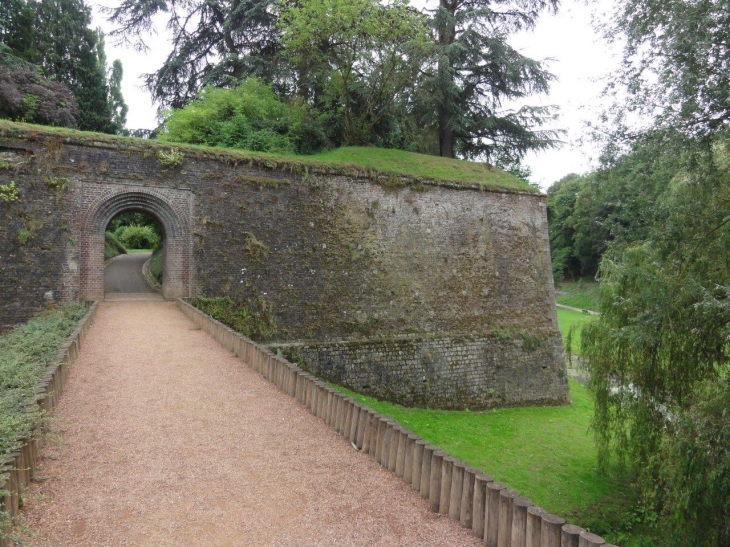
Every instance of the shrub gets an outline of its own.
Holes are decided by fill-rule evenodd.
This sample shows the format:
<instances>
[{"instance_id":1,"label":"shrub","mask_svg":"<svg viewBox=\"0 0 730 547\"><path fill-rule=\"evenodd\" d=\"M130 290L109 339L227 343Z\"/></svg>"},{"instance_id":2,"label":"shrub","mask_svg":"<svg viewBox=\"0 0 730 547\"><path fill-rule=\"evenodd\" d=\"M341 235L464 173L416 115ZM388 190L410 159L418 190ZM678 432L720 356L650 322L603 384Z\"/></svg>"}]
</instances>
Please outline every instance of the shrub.
<instances>
[{"instance_id":1,"label":"shrub","mask_svg":"<svg viewBox=\"0 0 730 547\"><path fill-rule=\"evenodd\" d=\"M161 245L154 250L150 259L150 263L149 268L152 275L157 281L158 283L162 284L163 264L163 249Z\"/></svg>"},{"instance_id":2,"label":"shrub","mask_svg":"<svg viewBox=\"0 0 730 547\"><path fill-rule=\"evenodd\" d=\"M282 103L269 86L254 78L250 78L235 88L230 89L206 88L198 95L197 100L185 108L168 112L158 137L160 141L200 144L265 152L292 153L314 153L324 148L326 141L321 123L311 115L307 106L296 101Z\"/></svg>"},{"instance_id":3,"label":"shrub","mask_svg":"<svg viewBox=\"0 0 730 547\"><path fill-rule=\"evenodd\" d=\"M107 231L105 234L105 260L108 260L116 256L127 253L127 251L123 244L117 238L112 232Z\"/></svg>"},{"instance_id":4,"label":"shrub","mask_svg":"<svg viewBox=\"0 0 730 547\"><path fill-rule=\"evenodd\" d=\"M126 226L118 230L117 236L127 249L152 249L157 247L161 242L159 237L155 232L151 226L142 226L132 225Z\"/></svg>"},{"instance_id":5,"label":"shrub","mask_svg":"<svg viewBox=\"0 0 730 547\"><path fill-rule=\"evenodd\" d=\"M75 127L79 113L77 101L69 89L64 84L46 79L34 70L27 68L13 68L0 65L0 118L8 118L12 120L58 126Z\"/></svg>"},{"instance_id":6,"label":"shrub","mask_svg":"<svg viewBox=\"0 0 730 547\"><path fill-rule=\"evenodd\" d=\"M60 346L86 312L85 306L74 305L46 312L0 337L0 457L17 449L16 441L32 431L40 418L34 398L36 385L47 367L53 360Z\"/></svg>"},{"instance_id":7,"label":"shrub","mask_svg":"<svg viewBox=\"0 0 730 547\"><path fill-rule=\"evenodd\" d=\"M277 325L271 304L260 297L251 298L244 301L235 301L229 297L206 298L198 297L192 302L197 308L249 338L261 341L272 339L277 334Z\"/></svg>"}]
</instances>

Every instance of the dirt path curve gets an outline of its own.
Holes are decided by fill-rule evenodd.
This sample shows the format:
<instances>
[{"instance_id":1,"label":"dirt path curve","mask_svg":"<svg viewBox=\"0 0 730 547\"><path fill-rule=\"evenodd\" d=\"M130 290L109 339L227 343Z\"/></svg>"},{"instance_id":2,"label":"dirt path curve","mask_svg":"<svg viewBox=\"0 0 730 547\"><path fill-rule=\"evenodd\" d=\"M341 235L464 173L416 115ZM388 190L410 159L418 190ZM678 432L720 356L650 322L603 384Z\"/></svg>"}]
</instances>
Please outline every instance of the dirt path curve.
<instances>
[{"instance_id":1,"label":"dirt path curve","mask_svg":"<svg viewBox=\"0 0 730 547\"><path fill-rule=\"evenodd\" d=\"M189 321L171 302L102 302L57 411L58 447L48 446L37 476L48 479L34 485L24 512L25 523L33 533L27 543L36 546L155 547L300 546L475 546L480 543L454 522L429 512L428 505L400 480L354 449L320 421L240 362Z\"/></svg>"}]
</instances>

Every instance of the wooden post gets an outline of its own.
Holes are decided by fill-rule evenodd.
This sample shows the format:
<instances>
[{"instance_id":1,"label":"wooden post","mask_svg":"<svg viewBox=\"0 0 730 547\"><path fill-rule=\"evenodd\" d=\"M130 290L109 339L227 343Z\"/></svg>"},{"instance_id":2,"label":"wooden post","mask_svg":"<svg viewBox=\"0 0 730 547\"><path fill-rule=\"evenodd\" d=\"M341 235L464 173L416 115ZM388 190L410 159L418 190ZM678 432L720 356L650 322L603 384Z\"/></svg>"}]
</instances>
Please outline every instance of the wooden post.
<instances>
[{"instance_id":1,"label":"wooden post","mask_svg":"<svg viewBox=\"0 0 730 547\"><path fill-rule=\"evenodd\" d=\"M421 485L421 473L424 455L424 448L428 443L422 439L417 439L414 443L413 450L412 473L411 487L416 491L420 493Z\"/></svg>"},{"instance_id":2,"label":"wooden post","mask_svg":"<svg viewBox=\"0 0 730 547\"><path fill-rule=\"evenodd\" d=\"M579 547L600 547L605 546L605 540L601 537L587 531L583 531L580 535L579 543Z\"/></svg>"},{"instance_id":3,"label":"wooden post","mask_svg":"<svg viewBox=\"0 0 730 547\"><path fill-rule=\"evenodd\" d=\"M484 539L484 524L486 505L486 488L487 484L493 481L492 477L481 473L475 474L474 493L472 513L472 534L481 539Z\"/></svg>"},{"instance_id":4,"label":"wooden post","mask_svg":"<svg viewBox=\"0 0 730 547\"><path fill-rule=\"evenodd\" d=\"M370 418L369 415L369 411L367 408L360 406L359 410L358 423L357 427L355 443L358 448L362 451L364 444L366 431L368 427Z\"/></svg>"},{"instance_id":5,"label":"wooden post","mask_svg":"<svg viewBox=\"0 0 730 547\"><path fill-rule=\"evenodd\" d=\"M541 508L534 506L527 508L526 535L526 547L540 547L541 543L541 538L542 516L545 512Z\"/></svg>"},{"instance_id":6,"label":"wooden post","mask_svg":"<svg viewBox=\"0 0 730 547\"><path fill-rule=\"evenodd\" d=\"M387 418L381 415L378 419L378 424L376 440L376 447L375 458L376 462L382 465L382 459L383 447L385 439L385 435L387 423Z\"/></svg>"},{"instance_id":7,"label":"wooden post","mask_svg":"<svg viewBox=\"0 0 730 547\"><path fill-rule=\"evenodd\" d=\"M457 460L453 463L449 507L449 517L459 523L461 519L461 505L464 475L464 471L467 465Z\"/></svg>"},{"instance_id":8,"label":"wooden post","mask_svg":"<svg viewBox=\"0 0 730 547\"><path fill-rule=\"evenodd\" d=\"M453 466L455 462L454 458L450 456L445 456L442 461L441 488L439 506L439 513L445 515L449 515L450 502L451 496L451 487L453 471Z\"/></svg>"},{"instance_id":9,"label":"wooden post","mask_svg":"<svg viewBox=\"0 0 730 547\"><path fill-rule=\"evenodd\" d=\"M462 486L461 508L459 521L461 526L468 529L472 529L473 515L473 505L475 478L477 471L474 469L467 466L464 468Z\"/></svg>"},{"instance_id":10,"label":"wooden post","mask_svg":"<svg viewBox=\"0 0 730 547\"><path fill-rule=\"evenodd\" d=\"M506 487L504 484L493 482L487 484L486 491L486 501L484 525L484 543L485 547L498 547L499 521L500 494Z\"/></svg>"},{"instance_id":11,"label":"wooden post","mask_svg":"<svg viewBox=\"0 0 730 547\"><path fill-rule=\"evenodd\" d=\"M511 490L505 489L500 492L499 507L498 540L498 547L511 547L511 542L513 522L514 498L517 497L517 493Z\"/></svg>"},{"instance_id":12,"label":"wooden post","mask_svg":"<svg viewBox=\"0 0 730 547\"><path fill-rule=\"evenodd\" d=\"M413 475L413 459L415 451L415 444L419 437L412 433L408 432L406 435L406 448L403 478L404 482L410 486L412 485Z\"/></svg>"},{"instance_id":13,"label":"wooden post","mask_svg":"<svg viewBox=\"0 0 730 547\"><path fill-rule=\"evenodd\" d=\"M441 492L443 460L446 455L443 451L438 450L433 452L431 457L430 474L429 499L429 503L432 510L437 513L439 512Z\"/></svg>"},{"instance_id":14,"label":"wooden post","mask_svg":"<svg viewBox=\"0 0 730 547\"><path fill-rule=\"evenodd\" d=\"M562 526L561 535L561 547L579 547L579 543L580 535L584 530L584 529L575 525L570 524L566 524Z\"/></svg>"},{"instance_id":15,"label":"wooden post","mask_svg":"<svg viewBox=\"0 0 730 547\"><path fill-rule=\"evenodd\" d=\"M348 439L350 443L356 444L358 427L360 418L361 407L359 403L353 400Z\"/></svg>"},{"instance_id":16,"label":"wooden post","mask_svg":"<svg viewBox=\"0 0 730 547\"><path fill-rule=\"evenodd\" d=\"M396 453L395 473L398 478L403 478L405 469L406 448L407 442L407 432L404 428L400 427L398 429L398 434L397 438L398 442Z\"/></svg>"},{"instance_id":17,"label":"wooden post","mask_svg":"<svg viewBox=\"0 0 730 547\"><path fill-rule=\"evenodd\" d=\"M542 515L541 538L541 547L561 547L561 537L562 527L565 523L565 520L555 515L545 513Z\"/></svg>"},{"instance_id":18,"label":"wooden post","mask_svg":"<svg viewBox=\"0 0 730 547\"><path fill-rule=\"evenodd\" d=\"M420 487L419 491L422 498L426 499L430 499L430 481L432 457L434 452L438 450L435 446L428 444L423 446L422 471L421 469Z\"/></svg>"},{"instance_id":19,"label":"wooden post","mask_svg":"<svg viewBox=\"0 0 730 547\"><path fill-rule=\"evenodd\" d=\"M514 498L513 512L513 516L511 538L511 547L526 547L527 518L527 509L533 505L531 501L523 497L518 496Z\"/></svg>"},{"instance_id":20,"label":"wooden post","mask_svg":"<svg viewBox=\"0 0 730 547\"><path fill-rule=\"evenodd\" d=\"M378 426L380 415L369 409L368 414L369 423L366 432L363 450L365 452L374 458L376 449Z\"/></svg>"},{"instance_id":21,"label":"wooden post","mask_svg":"<svg viewBox=\"0 0 730 547\"><path fill-rule=\"evenodd\" d=\"M391 472L395 473L397 462L398 448L401 428L395 421L391 421L391 435L390 440L387 467Z\"/></svg>"}]
</instances>

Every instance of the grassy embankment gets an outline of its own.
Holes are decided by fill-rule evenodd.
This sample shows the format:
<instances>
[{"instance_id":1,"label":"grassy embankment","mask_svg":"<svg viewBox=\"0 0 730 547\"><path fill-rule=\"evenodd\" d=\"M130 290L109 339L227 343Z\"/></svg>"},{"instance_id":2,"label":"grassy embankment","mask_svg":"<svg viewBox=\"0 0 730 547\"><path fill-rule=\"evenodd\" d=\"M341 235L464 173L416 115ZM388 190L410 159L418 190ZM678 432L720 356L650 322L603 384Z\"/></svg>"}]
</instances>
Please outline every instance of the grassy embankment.
<instances>
[{"instance_id":1,"label":"grassy embankment","mask_svg":"<svg viewBox=\"0 0 730 547\"><path fill-rule=\"evenodd\" d=\"M577 281L579 282L564 282L557 288L556 303L584 310L597 311L599 306L599 285L595 282ZM566 309L558 308L557 313L559 326L565 343L571 328L574 328L570 346L572 353L579 354L581 339L580 335L582 325L596 317L580 312Z\"/></svg>"},{"instance_id":2,"label":"grassy embankment","mask_svg":"<svg viewBox=\"0 0 730 547\"><path fill-rule=\"evenodd\" d=\"M587 389L570 379L571 406L561 407L506 408L480 412L439 410L408 408L364 396L336 386L357 400L383 414L390 416L420 436L474 467L492 475L545 509L591 530L624 547L651 545L651 541L637 525L636 501L625 476L618 472L608 476L598 472L596 448L589 428L593 413L593 401ZM557 301L573 307L596 310L597 306L598 285L594 283L565 283ZM596 317L570 310L558 309L558 319L564 338L573 324L579 326ZM580 329L573 336L573 348L579 347Z\"/></svg>"},{"instance_id":3,"label":"grassy embankment","mask_svg":"<svg viewBox=\"0 0 730 547\"><path fill-rule=\"evenodd\" d=\"M27 435L35 428L41 418L35 403L35 393L36 385L46 368L50 365L58 350L87 311L86 307L79 305L72 305L43 313L21 326L0 336L0 456L12 452L16 447L17 439Z\"/></svg>"},{"instance_id":4,"label":"grassy embankment","mask_svg":"<svg viewBox=\"0 0 730 547\"><path fill-rule=\"evenodd\" d=\"M413 179L403 185L430 181L490 189L507 190L535 193L541 192L509 173L489 167L485 164L426 155L397 150L368 147L345 147L311 156L281 155L196 145L180 145L150 140L79 131L70 129L19 123L0 120L0 133L15 138L27 137L37 140L41 137L54 141L65 139L76 142L103 143L129 147L147 153L167 153L173 148L185 158L212 158L232 164L245 164L269 170L274 169L302 174L321 173L369 177L379 183L379 176L401 176ZM389 185L394 185L398 181L386 180Z\"/></svg>"}]
</instances>

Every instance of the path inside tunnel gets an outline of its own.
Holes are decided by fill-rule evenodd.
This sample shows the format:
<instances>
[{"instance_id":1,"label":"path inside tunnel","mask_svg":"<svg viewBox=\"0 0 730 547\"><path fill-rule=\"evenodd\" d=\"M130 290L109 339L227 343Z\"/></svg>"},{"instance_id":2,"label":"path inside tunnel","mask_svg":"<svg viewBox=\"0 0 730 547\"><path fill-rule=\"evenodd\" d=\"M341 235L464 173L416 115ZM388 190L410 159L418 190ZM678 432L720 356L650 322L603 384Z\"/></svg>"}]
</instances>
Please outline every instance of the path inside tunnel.
<instances>
[{"instance_id":1,"label":"path inside tunnel","mask_svg":"<svg viewBox=\"0 0 730 547\"><path fill-rule=\"evenodd\" d=\"M104 288L106 300L128 299L134 297L147 300L162 300L163 296L146 282L142 273L143 264L153 255L150 251L142 253L133 253L120 255L109 261L104 270Z\"/></svg>"},{"instance_id":2,"label":"path inside tunnel","mask_svg":"<svg viewBox=\"0 0 730 547\"><path fill-rule=\"evenodd\" d=\"M187 319L173 302L103 301L71 373L53 421L56 441L47 444L22 514L29 544L40 547L138 546L142 547L189 546L203 547L287 545L315 546L476 546L481 543L454 521L431 512L429 506L409 486L353 447L289 396L283 394Z\"/></svg>"}]
</instances>

